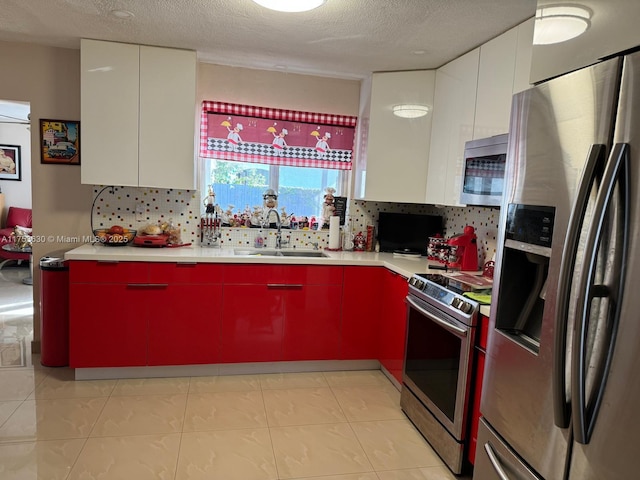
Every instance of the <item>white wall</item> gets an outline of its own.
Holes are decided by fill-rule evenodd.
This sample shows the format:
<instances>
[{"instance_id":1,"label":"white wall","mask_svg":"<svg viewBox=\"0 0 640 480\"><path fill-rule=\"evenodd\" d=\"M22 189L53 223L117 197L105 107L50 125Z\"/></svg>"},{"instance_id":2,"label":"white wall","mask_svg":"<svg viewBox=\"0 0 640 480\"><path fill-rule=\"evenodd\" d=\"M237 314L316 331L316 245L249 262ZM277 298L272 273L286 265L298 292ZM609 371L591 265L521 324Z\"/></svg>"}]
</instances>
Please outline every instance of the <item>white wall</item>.
<instances>
[{"instance_id":1,"label":"white wall","mask_svg":"<svg viewBox=\"0 0 640 480\"><path fill-rule=\"evenodd\" d=\"M3 223L9 206L14 206L24 208L32 208L31 183L31 133L28 125L18 124L0 123L0 144L7 145L19 145L21 148L21 180L19 181L0 179L0 187L5 197L5 204L4 211L0 213Z\"/></svg>"}]
</instances>

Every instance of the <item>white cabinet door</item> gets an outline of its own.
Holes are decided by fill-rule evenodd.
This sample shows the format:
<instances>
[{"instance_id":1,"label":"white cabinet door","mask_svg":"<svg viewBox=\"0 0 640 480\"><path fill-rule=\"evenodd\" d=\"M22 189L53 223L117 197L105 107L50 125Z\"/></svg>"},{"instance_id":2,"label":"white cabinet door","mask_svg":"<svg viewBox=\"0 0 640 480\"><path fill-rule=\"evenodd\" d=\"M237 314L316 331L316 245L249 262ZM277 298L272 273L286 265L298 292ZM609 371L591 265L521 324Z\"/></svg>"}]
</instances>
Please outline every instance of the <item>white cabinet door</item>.
<instances>
[{"instance_id":1,"label":"white cabinet door","mask_svg":"<svg viewBox=\"0 0 640 480\"><path fill-rule=\"evenodd\" d=\"M513 88L513 95L531 87L529 82L531 69L532 47L534 27L534 19L533 18L524 22L517 27L517 39L516 58Z\"/></svg>"},{"instance_id":2,"label":"white cabinet door","mask_svg":"<svg viewBox=\"0 0 640 480\"><path fill-rule=\"evenodd\" d=\"M509 124L516 57L516 49L518 37L517 28L514 28L484 44L480 48L480 61L479 65L476 110L473 139L477 139L507 133L509 128Z\"/></svg>"},{"instance_id":3,"label":"white cabinet door","mask_svg":"<svg viewBox=\"0 0 640 480\"><path fill-rule=\"evenodd\" d=\"M143 186L188 189L195 189L194 163L196 102L196 52L190 51L140 46L140 110L139 133L139 185Z\"/></svg>"},{"instance_id":4,"label":"white cabinet door","mask_svg":"<svg viewBox=\"0 0 640 480\"><path fill-rule=\"evenodd\" d=\"M426 196L426 203L441 205L459 205L460 197L462 164L465 142L472 139L475 113L477 80L480 52L478 48L447 64L437 70L434 105Z\"/></svg>"},{"instance_id":5,"label":"white cabinet door","mask_svg":"<svg viewBox=\"0 0 640 480\"><path fill-rule=\"evenodd\" d=\"M370 120L367 138L366 167L364 199L382 201L413 203L424 203L426 188L432 114L417 118L403 118L395 116L392 111L392 106L400 104L418 104L433 105L435 78L435 71L409 71L401 72L373 73L370 113Z\"/></svg>"},{"instance_id":6,"label":"white cabinet door","mask_svg":"<svg viewBox=\"0 0 640 480\"><path fill-rule=\"evenodd\" d=\"M195 178L196 66L196 52L83 39L81 45L81 181L86 184L154 187L188 189L195 189Z\"/></svg>"},{"instance_id":7,"label":"white cabinet door","mask_svg":"<svg viewBox=\"0 0 640 480\"><path fill-rule=\"evenodd\" d=\"M139 95L139 47L135 45L88 40L82 39L81 44L81 178L82 184L107 185L138 185L138 117Z\"/></svg>"}]
</instances>

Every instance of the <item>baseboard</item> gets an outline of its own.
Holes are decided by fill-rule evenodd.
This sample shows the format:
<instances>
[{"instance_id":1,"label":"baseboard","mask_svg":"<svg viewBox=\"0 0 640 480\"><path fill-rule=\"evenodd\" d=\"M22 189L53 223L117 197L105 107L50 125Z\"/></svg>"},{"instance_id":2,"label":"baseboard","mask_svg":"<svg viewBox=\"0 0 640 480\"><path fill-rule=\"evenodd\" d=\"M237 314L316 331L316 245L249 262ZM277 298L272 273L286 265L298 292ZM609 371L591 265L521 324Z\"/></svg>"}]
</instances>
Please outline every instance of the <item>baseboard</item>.
<instances>
[{"instance_id":1,"label":"baseboard","mask_svg":"<svg viewBox=\"0 0 640 480\"><path fill-rule=\"evenodd\" d=\"M140 378L179 377L254 374L290 373L296 373L320 371L361 370L379 370L381 366L378 360L320 360L316 361L274 362L219 364L195 365L134 367L99 368L75 368L75 380L81 380Z\"/></svg>"}]
</instances>

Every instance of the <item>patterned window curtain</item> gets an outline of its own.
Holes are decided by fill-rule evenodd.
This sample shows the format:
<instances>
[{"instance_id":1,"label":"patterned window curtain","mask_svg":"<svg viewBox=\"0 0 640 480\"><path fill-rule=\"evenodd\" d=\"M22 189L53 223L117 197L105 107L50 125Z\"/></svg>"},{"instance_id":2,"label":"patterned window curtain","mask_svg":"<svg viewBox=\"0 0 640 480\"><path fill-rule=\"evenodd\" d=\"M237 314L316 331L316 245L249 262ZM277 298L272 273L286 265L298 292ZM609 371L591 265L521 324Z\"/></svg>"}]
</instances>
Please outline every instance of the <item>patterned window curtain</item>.
<instances>
[{"instance_id":1,"label":"patterned window curtain","mask_svg":"<svg viewBox=\"0 0 640 480\"><path fill-rule=\"evenodd\" d=\"M347 170L351 169L357 117L296 111L226 103L214 101L205 101L202 106L200 134L200 157L275 165Z\"/></svg>"}]
</instances>

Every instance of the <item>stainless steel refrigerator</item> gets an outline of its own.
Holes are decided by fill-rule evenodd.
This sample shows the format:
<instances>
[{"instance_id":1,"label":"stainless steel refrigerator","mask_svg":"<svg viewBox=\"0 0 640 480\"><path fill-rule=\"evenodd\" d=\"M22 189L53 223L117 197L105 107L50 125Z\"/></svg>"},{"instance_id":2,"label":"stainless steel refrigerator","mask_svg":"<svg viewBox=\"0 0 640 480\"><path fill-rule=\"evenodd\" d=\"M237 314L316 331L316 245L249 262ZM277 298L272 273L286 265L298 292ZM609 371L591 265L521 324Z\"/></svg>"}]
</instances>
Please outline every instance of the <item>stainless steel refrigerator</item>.
<instances>
[{"instance_id":1,"label":"stainless steel refrigerator","mask_svg":"<svg viewBox=\"0 0 640 480\"><path fill-rule=\"evenodd\" d=\"M551 80L514 96L509 139L505 192L501 208L493 304L481 405L482 421L478 437L474 479L612 480L638 478L640 451L636 442L640 413L640 52L617 57Z\"/></svg>"}]
</instances>

